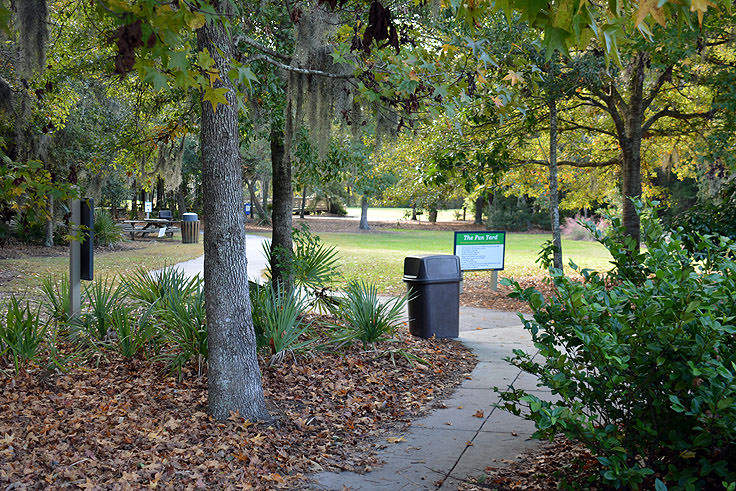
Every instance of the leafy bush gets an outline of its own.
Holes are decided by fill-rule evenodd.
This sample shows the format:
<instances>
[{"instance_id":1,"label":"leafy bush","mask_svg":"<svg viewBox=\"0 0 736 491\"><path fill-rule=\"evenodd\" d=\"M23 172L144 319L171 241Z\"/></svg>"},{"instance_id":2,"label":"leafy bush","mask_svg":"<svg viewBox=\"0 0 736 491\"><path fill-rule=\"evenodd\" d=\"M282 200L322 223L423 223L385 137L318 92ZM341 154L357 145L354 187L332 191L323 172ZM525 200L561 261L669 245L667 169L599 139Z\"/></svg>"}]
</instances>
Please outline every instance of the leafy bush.
<instances>
[{"instance_id":1,"label":"leafy bush","mask_svg":"<svg viewBox=\"0 0 736 491\"><path fill-rule=\"evenodd\" d=\"M699 203L674 219L674 227L681 227L692 234L684 237L684 243L689 250L694 250L695 243L688 238L697 234L717 234L736 239L736 181L723 190L717 198Z\"/></svg>"},{"instance_id":2,"label":"leafy bush","mask_svg":"<svg viewBox=\"0 0 736 491\"><path fill-rule=\"evenodd\" d=\"M94 241L96 246L109 246L123 241L123 233L117 225L109 211L105 209L96 209L95 212L93 229L94 231Z\"/></svg>"},{"instance_id":3,"label":"leafy bush","mask_svg":"<svg viewBox=\"0 0 736 491\"><path fill-rule=\"evenodd\" d=\"M254 326L259 347L267 347L271 354L271 364L282 361L286 354L300 351L313 342L313 340L302 340L303 336L308 330L311 324L303 322L302 316L307 307L305 300L298 293L294 288L286 290L280 285L269 284L265 286L255 286L254 291L251 295Z\"/></svg>"},{"instance_id":4,"label":"leafy bush","mask_svg":"<svg viewBox=\"0 0 736 491\"><path fill-rule=\"evenodd\" d=\"M345 297L339 300L336 315L343 323L343 329L335 338L339 341L347 341L356 339L362 342L364 350L378 342L385 341L393 338L396 330L401 324L405 307L407 300L405 296L393 298L384 303L379 301L377 287L361 281L350 281L345 291Z\"/></svg>"},{"instance_id":5,"label":"leafy bush","mask_svg":"<svg viewBox=\"0 0 736 491\"><path fill-rule=\"evenodd\" d=\"M71 316L70 301L70 285L68 276L66 274L61 277L60 283L57 285L52 277L43 278L41 282L41 290L44 296L43 303L50 318L61 324L67 324Z\"/></svg>"},{"instance_id":6,"label":"leafy bush","mask_svg":"<svg viewBox=\"0 0 736 491\"><path fill-rule=\"evenodd\" d=\"M534 375L559 398L553 403L512 387L500 393L506 409L519 414L524 407L538 428L534 436L552 438L557 432L585 443L602 465L601 479L610 486L654 489L714 488L724 481L736 481L736 313L736 244L727 238L700 236L694 241L696 254L686 251L682 229L665 234L656 218L644 213L641 219L646 250L637 254L633 241L622 241L620 224L616 220L614 233L598 238L610 251L617 266L607 277L591 270L580 270L584 282L573 281L553 269L552 274L556 295L546 301L534 288L523 289L514 281L514 296L528 301L534 312L533 320L523 320L543 358L515 350L511 363Z\"/></svg>"},{"instance_id":7,"label":"leafy bush","mask_svg":"<svg viewBox=\"0 0 736 491\"><path fill-rule=\"evenodd\" d=\"M596 240L595 234L590 229L596 229L600 231L605 231L610 225L608 221L602 218L596 219L595 218L587 219L578 214L574 218L566 217L561 227L561 232L567 239L578 240L592 241Z\"/></svg>"},{"instance_id":8,"label":"leafy bush","mask_svg":"<svg viewBox=\"0 0 736 491\"><path fill-rule=\"evenodd\" d=\"M163 338L170 343L169 350L161 356L167 360L171 372L177 373L181 376L181 368L193 358L197 361L197 372L201 377L208 355L208 345L204 293L200 287L195 293L189 294L181 290L173 290L168 294L163 303L166 307L157 309L157 315L162 325Z\"/></svg>"},{"instance_id":9,"label":"leafy bush","mask_svg":"<svg viewBox=\"0 0 736 491\"><path fill-rule=\"evenodd\" d=\"M39 309L33 312L28 301L24 305L13 295L9 301L3 321L0 325L0 358L8 355L12 359L16 372L28 362L34 360L38 355L46 336L46 326L40 322Z\"/></svg>"}]
</instances>

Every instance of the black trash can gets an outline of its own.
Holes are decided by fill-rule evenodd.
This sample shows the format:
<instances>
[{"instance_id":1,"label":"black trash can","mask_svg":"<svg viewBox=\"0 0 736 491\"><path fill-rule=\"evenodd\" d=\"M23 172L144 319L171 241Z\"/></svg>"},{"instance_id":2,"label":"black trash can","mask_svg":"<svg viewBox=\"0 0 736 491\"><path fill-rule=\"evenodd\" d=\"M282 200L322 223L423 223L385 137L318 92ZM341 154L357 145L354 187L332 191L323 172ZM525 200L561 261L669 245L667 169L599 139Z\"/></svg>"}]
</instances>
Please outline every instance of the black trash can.
<instances>
[{"instance_id":1,"label":"black trash can","mask_svg":"<svg viewBox=\"0 0 736 491\"><path fill-rule=\"evenodd\" d=\"M409 294L408 308L409 328L412 335L424 338L435 336L439 338L454 338L459 336L459 305L460 283L462 279L459 257L454 255L427 255L405 257L403 281L407 283Z\"/></svg>"},{"instance_id":2,"label":"black trash can","mask_svg":"<svg viewBox=\"0 0 736 491\"><path fill-rule=\"evenodd\" d=\"M198 215L195 213L183 213L181 223L180 221L181 229L182 243L198 243L200 223L198 219Z\"/></svg>"}]
</instances>

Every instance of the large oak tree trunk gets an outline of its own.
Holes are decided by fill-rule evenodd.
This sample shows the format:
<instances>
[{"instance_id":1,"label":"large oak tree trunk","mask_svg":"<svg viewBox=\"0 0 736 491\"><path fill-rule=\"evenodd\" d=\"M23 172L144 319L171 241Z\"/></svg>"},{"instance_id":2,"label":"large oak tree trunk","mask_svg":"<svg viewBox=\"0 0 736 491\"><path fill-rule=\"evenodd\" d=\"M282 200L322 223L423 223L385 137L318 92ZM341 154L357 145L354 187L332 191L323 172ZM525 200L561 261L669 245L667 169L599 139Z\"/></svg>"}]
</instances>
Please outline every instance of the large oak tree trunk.
<instances>
[{"instance_id":1,"label":"large oak tree trunk","mask_svg":"<svg viewBox=\"0 0 736 491\"><path fill-rule=\"evenodd\" d=\"M284 133L281 129L274 126L271 132L271 146L273 193L272 220L271 269L273 283L281 283L287 287L291 284L288 265L292 251L292 205L293 201L291 181L291 166L287 150L285 146L285 138ZM288 114L290 107L287 111L287 126L290 119ZM287 136L291 133L287 131Z\"/></svg>"},{"instance_id":2,"label":"large oak tree trunk","mask_svg":"<svg viewBox=\"0 0 736 491\"><path fill-rule=\"evenodd\" d=\"M208 406L210 414L218 420L227 419L233 411L250 420L271 419L266 409L256 351L256 343L249 300L242 190L242 170L240 164L236 94L228 77L224 76L214 85L227 88L227 105L219 104L214 112L210 102L203 100L200 135L204 213L208 223L204 239L204 283L208 333ZM220 73L228 74L231 43L220 23L212 21L197 31L199 49L209 51ZM226 0L213 2L220 13L226 14L229 6Z\"/></svg>"},{"instance_id":3,"label":"large oak tree trunk","mask_svg":"<svg viewBox=\"0 0 736 491\"><path fill-rule=\"evenodd\" d=\"M475 203L474 224L479 225L483 225L483 209L485 202L485 196L482 194L476 198Z\"/></svg>"},{"instance_id":4,"label":"large oak tree trunk","mask_svg":"<svg viewBox=\"0 0 736 491\"><path fill-rule=\"evenodd\" d=\"M553 237L552 241L554 250L553 255L553 266L558 269L563 270L559 208L557 154L557 133L558 119L556 101L552 99L548 104L550 112L550 136L549 161L550 217Z\"/></svg>"}]
</instances>

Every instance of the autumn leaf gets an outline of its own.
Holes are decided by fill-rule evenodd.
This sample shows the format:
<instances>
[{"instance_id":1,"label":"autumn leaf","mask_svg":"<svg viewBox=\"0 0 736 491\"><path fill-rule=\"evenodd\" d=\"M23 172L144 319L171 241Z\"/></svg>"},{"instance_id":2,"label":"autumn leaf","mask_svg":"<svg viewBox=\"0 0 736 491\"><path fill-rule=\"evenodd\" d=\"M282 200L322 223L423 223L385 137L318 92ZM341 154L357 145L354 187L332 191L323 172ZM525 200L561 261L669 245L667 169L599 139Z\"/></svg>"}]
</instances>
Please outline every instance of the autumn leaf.
<instances>
[{"instance_id":1,"label":"autumn leaf","mask_svg":"<svg viewBox=\"0 0 736 491\"><path fill-rule=\"evenodd\" d=\"M638 26L644 21L647 15L651 14L654 20L664 27L666 24L664 13L662 8L658 8L658 0L640 0L639 7L637 11L636 24Z\"/></svg>"},{"instance_id":2,"label":"autumn leaf","mask_svg":"<svg viewBox=\"0 0 736 491\"><path fill-rule=\"evenodd\" d=\"M394 444L398 443L402 441L405 441L405 437L403 436L399 437L388 437L387 440L390 443Z\"/></svg>"},{"instance_id":3,"label":"autumn leaf","mask_svg":"<svg viewBox=\"0 0 736 491\"><path fill-rule=\"evenodd\" d=\"M522 82L524 81L522 77L519 73L509 69L508 74L502 79L511 81L511 85L513 86L517 83Z\"/></svg>"},{"instance_id":4,"label":"autumn leaf","mask_svg":"<svg viewBox=\"0 0 736 491\"><path fill-rule=\"evenodd\" d=\"M204 93L202 97L203 101L209 101L211 104L214 112L216 112L218 104L230 105L226 98L226 95L229 89L225 87L217 88L208 87L204 89Z\"/></svg>"},{"instance_id":5,"label":"autumn leaf","mask_svg":"<svg viewBox=\"0 0 736 491\"><path fill-rule=\"evenodd\" d=\"M480 418L484 418L484 412L482 409L478 409L473 415L473 417Z\"/></svg>"}]
</instances>

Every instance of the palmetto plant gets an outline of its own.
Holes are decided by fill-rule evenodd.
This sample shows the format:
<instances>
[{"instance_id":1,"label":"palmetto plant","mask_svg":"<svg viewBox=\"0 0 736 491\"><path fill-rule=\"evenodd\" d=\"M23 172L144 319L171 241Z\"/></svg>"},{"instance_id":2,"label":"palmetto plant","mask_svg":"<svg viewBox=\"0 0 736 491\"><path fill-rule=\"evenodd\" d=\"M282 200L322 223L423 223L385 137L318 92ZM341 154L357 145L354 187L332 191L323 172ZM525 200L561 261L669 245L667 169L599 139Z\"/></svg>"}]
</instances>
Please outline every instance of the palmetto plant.
<instances>
[{"instance_id":1,"label":"palmetto plant","mask_svg":"<svg viewBox=\"0 0 736 491\"><path fill-rule=\"evenodd\" d=\"M40 307L34 312L27 301L23 304L13 295L9 301L4 318L0 322L0 357L9 356L13 361L16 372L28 362L33 360L38 356L42 344L46 337L46 325L40 322Z\"/></svg>"},{"instance_id":2,"label":"palmetto plant","mask_svg":"<svg viewBox=\"0 0 736 491\"><path fill-rule=\"evenodd\" d=\"M181 369L189 361L194 358L197 364L198 375L202 375L208 355L208 344L204 294L203 290L199 289L195 294L188 295L180 290L172 290L164 301L166 309L157 308L157 315L161 325L162 335L169 345L169 349L162 356L168 363L170 371L181 375Z\"/></svg>"},{"instance_id":3,"label":"palmetto plant","mask_svg":"<svg viewBox=\"0 0 736 491\"><path fill-rule=\"evenodd\" d=\"M42 279L41 284L41 290L44 296L43 304L49 317L60 324L64 324L68 322L70 318L70 285L68 276L66 274L62 276L58 286L53 277L47 277Z\"/></svg>"},{"instance_id":4,"label":"palmetto plant","mask_svg":"<svg viewBox=\"0 0 736 491\"><path fill-rule=\"evenodd\" d=\"M121 288L116 286L113 278L106 278L94 280L90 286L85 285L85 293L90 305L90 310L74 322L78 332L80 330L91 340L104 340L106 337L111 326L111 316L113 312L119 308L121 297Z\"/></svg>"},{"instance_id":5,"label":"palmetto plant","mask_svg":"<svg viewBox=\"0 0 736 491\"><path fill-rule=\"evenodd\" d=\"M128 296L144 305L160 304L172 295L183 298L195 295L201 289L202 281L200 276L187 277L181 269L174 267L165 267L160 271L152 273L140 267L129 276L123 278L122 282ZM158 305L163 309L163 305Z\"/></svg>"},{"instance_id":6,"label":"palmetto plant","mask_svg":"<svg viewBox=\"0 0 736 491\"><path fill-rule=\"evenodd\" d=\"M394 337L396 329L401 326L404 310L407 300L405 296L393 298L385 302L379 301L377 286L361 281L350 281L345 291L345 297L340 299L336 313L341 322L340 329L335 337L336 341L349 341L356 339L362 342L365 350L379 342L388 340Z\"/></svg>"}]
</instances>

